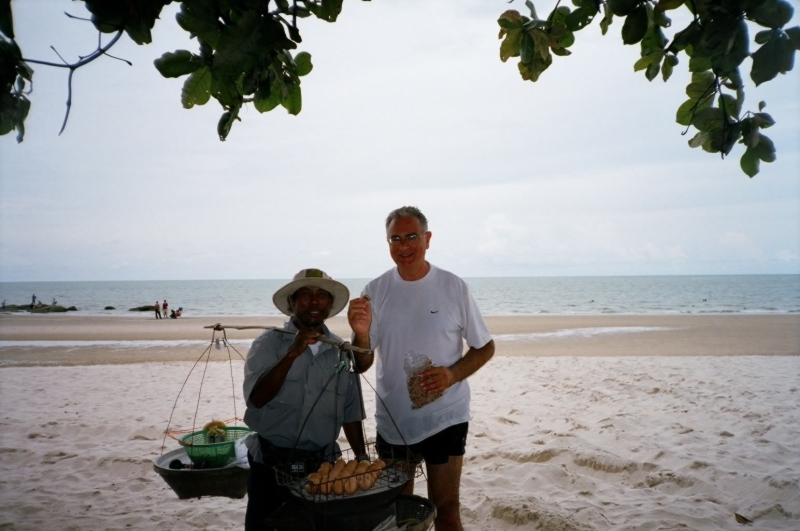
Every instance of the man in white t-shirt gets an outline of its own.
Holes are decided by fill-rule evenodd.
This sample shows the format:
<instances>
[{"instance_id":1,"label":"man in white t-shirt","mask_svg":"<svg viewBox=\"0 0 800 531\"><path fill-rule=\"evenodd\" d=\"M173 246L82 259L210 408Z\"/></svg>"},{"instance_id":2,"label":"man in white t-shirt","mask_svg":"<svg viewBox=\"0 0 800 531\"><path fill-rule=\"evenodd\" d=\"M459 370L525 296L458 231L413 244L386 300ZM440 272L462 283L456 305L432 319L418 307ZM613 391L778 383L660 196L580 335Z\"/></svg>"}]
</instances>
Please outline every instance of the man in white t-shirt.
<instances>
[{"instance_id":1,"label":"man in white t-shirt","mask_svg":"<svg viewBox=\"0 0 800 531\"><path fill-rule=\"evenodd\" d=\"M428 497L437 507L435 529L461 531L459 488L469 420L470 389L466 379L484 365L494 354L494 343L465 282L458 277L427 262L425 256L432 236L425 217L417 208L408 206L391 211L385 223L391 257L397 266L368 284L360 298L350 301L348 315L354 334L353 345L376 349L378 353L376 371L378 400L376 400L377 446L383 455L405 455L409 450L415 458L425 460L428 480ZM434 364L420 376L423 393L442 396L421 407L413 408L406 380L405 359L422 354ZM372 366L372 356L356 355L357 368L362 372ZM412 494L414 485L412 479L404 492ZM464 341L469 348L464 354Z\"/></svg>"}]
</instances>

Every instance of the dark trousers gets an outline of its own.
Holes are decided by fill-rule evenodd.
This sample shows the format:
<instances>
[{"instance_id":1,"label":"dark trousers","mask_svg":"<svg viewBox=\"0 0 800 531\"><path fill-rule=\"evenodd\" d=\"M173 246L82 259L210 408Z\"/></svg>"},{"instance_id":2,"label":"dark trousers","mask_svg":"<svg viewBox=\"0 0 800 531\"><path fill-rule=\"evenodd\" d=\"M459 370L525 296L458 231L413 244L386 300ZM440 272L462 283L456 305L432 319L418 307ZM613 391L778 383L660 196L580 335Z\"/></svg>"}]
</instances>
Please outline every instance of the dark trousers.
<instances>
[{"instance_id":1,"label":"dark trousers","mask_svg":"<svg viewBox=\"0 0 800 531\"><path fill-rule=\"evenodd\" d=\"M289 460L294 461L299 460L306 461L309 469L314 466L318 467L321 462L320 454L308 452L286 450L273 447L264 438L259 438L265 465L254 461L248 452L248 461L250 465L250 472L248 480L248 499L245 518L245 531L264 531L276 529L289 531L314 530L313 525L302 505L286 488L278 485L274 467L283 464Z\"/></svg>"}]
</instances>

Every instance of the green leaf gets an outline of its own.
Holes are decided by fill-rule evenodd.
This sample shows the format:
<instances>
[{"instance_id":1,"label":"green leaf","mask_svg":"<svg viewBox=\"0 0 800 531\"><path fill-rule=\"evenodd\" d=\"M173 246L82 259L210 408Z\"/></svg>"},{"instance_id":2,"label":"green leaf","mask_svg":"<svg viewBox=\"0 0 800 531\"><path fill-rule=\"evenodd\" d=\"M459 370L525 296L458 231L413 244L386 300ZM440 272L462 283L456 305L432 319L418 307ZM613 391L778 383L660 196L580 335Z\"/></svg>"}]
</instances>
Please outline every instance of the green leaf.
<instances>
[{"instance_id":1,"label":"green leaf","mask_svg":"<svg viewBox=\"0 0 800 531\"><path fill-rule=\"evenodd\" d=\"M738 118L736 98L731 95L727 94L720 94L718 100L718 104L719 108L724 110L726 114L735 120Z\"/></svg>"},{"instance_id":2,"label":"green leaf","mask_svg":"<svg viewBox=\"0 0 800 531\"><path fill-rule=\"evenodd\" d=\"M644 5L639 5L627 16L622 29L622 35L623 43L629 45L635 44L641 41L648 29L648 21L647 10Z\"/></svg>"},{"instance_id":3,"label":"green leaf","mask_svg":"<svg viewBox=\"0 0 800 531\"><path fill-rule=\"evenodd\" d=\"M659 63L664 56L664 50L659 50L637 60L634 66L634 71L639 71L644 70L654 63Z\"/></svg>"},{"instance_id":4,"label":"green leaf","mask_svg":"<svg viewBox=\"0 0 800 531\"><path fill-rule=\"evenodd\" d=\"M645 56L658 50L663 50L666 45L667 45L668 41L664 35L661 27L654 25L650 25L647 30L644 37L641 42L641 55Z\"/></svg>"},{"instance_id":5,"label":"green leaf","mask_svg":"<svg viewBox=\"0 0 800 531\"><path fill-rule=\"evenodd\" d=\"M710 131L722 125L724 118L721 108L711 107L710 107L697 111L691 123L695 128L701 131Z\"/></svg>"},{"instance_id":6,"label":"green leaf","mask_svg":"<svg viewBox=\"0 0 800 531\"><path fill-rule=\"evenodd\" d=\"M570 13L566 18L566 26L571 31L577 31L590 24L598 12L598 5L592 2L590 2Z\"/></svg>"},{"instance_id":7,"label":"green leaf","mask_svg":"<svg viewBox=\"0 0 800 531\"><path fill-rule=\"evenodd\" d=\"M184 83L181 95L181 101L184 108L189 109L196 105L203 105L208 102L210 98L211 80L212 76L208 68L204 67L195 71L188 77Z\"/></svg>"},{"instance_id":8,"label":"green leaf","mask_svg":"<svg viewBox=\"0 0 800 531\"><path fill-rule=\"evenodd\" d=\"M698 99L704 96L708 96L713 95L716 91L713 85L713 80L711 83L701 82L693 82L686 86L686 95L693 99Z\"/></svg>"},{"instance_id":9,"label":"green leaf","mask_svg":"<svg viewBox=\"0 0 800 531\"><path fill-rule=\"evenodd\" d=\"M656 5L656 9L662 11L673 10L678 8L684 4L684 0L660 0Z\"/></svg>"},{"instance_id":10,"label":"green leaf","mask_svg":"<svg viewBox=\"0 0 800 531\"><path fill-rule=\"evenodd\" d=\"M302 103L301 90L299 85L292 85L289 89L287 96L281 100L281 105L290 113L288 114L296 115L300 113L302 108Z\"/></svg>"},{"instance_id":11,"label":"green leaf","mask_svg":"<svg viewBox=\"0 0 800 531\"><path fill-rule=\"evenodd\" d=\"M202 67L202 59L186 50L178 50L175 52L169 52L165 53L159 58L154 61L155 67L164 78L176 78L194 72Z\"/></svg>"},{"instance_id":12,"label":"green leaf","mask_svg":"<svg viewBox=\"0 0 800 531\"><path fill-rule=\"evenodd\" d=\"M762 30L764 31L759 31L755 36L754 41L758 44L763 44L768 41L773 30Z\"/></svg>"},{"instance_id":13,"label":"green leaf","mask_svg":"<svg viewBox=\"0 0 800 531\"><path fill-rule=\"evenodd\" d=\"M669 48L673 53L684 50L689 46L699 41L702 35L702 29L696 21L692 21L688 26L679 32L676 33L673 39L673 42Z\"/></svg>"},{"instance_id":14,"label":"green leaf","mask_svg":"<svg viewBox=\"0 0 800 531\"><path fill-rule=\"evenodd\" d=\"M740 20L730 32L734 35L728 37L726 46L721 54L712 56L712 66L714 70L724 76L738 67L749 55L749 40L747 24L744 20Z\"/></svg>"},{"instance_id":15,"label":"green leaf","mask_svg":"<svg viewBox=\"0 0 800 531\"><path fill-rule=\"evenodd\" d=\"M529 63L532 61L534 53L534 41L528 32L523 32L521 36L520 47L520 58L522 63Z\"/></svg>"},{"instance_id":16,"label":"green leaf","mask_svg":"<svg viewBox=\"0 0 800 531\"><path fill-rule=\"evenodd\" d=\"M766 106L766 102L764 101L760 101L758 105L759 111L763 111L763 110Z\"/></svg>"},{"instance_id":17,"label":"green leaf","mask_svg":"<svg viewBox=\"0 0 800 531\"><path fill-rule=\"evenodd\" d=\"M707 87L715 82L716 78L715 74L710 71L700 71L696 72L693 72L691 78L692 83L699 83L704 85L704 87Z\"/></svg>"},{"instance_id":18,"label":"green leaf","mask_svg":"<svg viewBox=\"0 0 800 531\"><path fill-rule=\"evenodd\" d=\"M267 85L268 90L262 93L257 91L254 105L258 112L263 113L271 111L280 104L283 98L282 92L279 86L273 83L271 87Z\"/></svg>"},{"instance_id":19,"label":"green leaf","mask_svg":"<svg viewBox=\"0 0 800 531\"><path fill-rule=\"evenodd\" d=\"M664 82L668 81L671 76L673 72L674 66L677 66L678 62L677 56L673 55L667 55L664 62L662 66L662 77Z\"/></svg>"},{"instance_id":20,"label":"green leaf","mask_svg":"<svg viewBox=\"0 0 800 531\"><path fill-rule=\"evenodd\" d=\"M506 62L508 58L520 56L520 46L523 30L519 29L509 30L501 44L500 49L500 55L501 61Z\"/></svg>"},{"instance_id":21,"label":"green leaf","mask_svg":"<svg viewBox=\"0 0 800 531\"><path fill-rule=\"evenodd\" d=\"M710 137L708 133L703 131L699 131L693 138L688 141L688 145L692 148L696 148L701 146L708 141Z\"/></svg>"},{"instance_id":22,"label":"green leaf","mask_svg":"<svg viewBox=\"0 0 800 531\"><path fill-rule=\"evenodd\" d=\"M784 0L765 0L754 7L747 9L746 13L749 19L762 26L772 28L781 28L792 18L793 12L793 8L791 4Z\"/></svg>"},{"instance_id":23,"label":"green leaf","mask_svg":"<svg viewBox=\"0 0 800 531\"><path fill-rule=\"evenodd\" d=\"M694 112L698 112L709 107L713 99L711 98L705 98L700 100L690 99L683 103L678 109L676 113L676 122L681 125L687 126L692 123L693 115Z\"/></svg>"},{"instance_id":24,"label":"green leaf","mask_svg":"<svg viewBox=\"0 0 800 531\"><path fill-rule=\"evenodd\" d=\"M621 16L628 16L635 8L641 4L645 0L608 0L608 4L610 8L614 15Z\"/></svg>"},{"instance_id":25,"label":"green leaf","mask_svg":"<svg viewBox=\"0 0 800 531\"><path fill-rule=\"evenodd\" d=\"M689 65L689 72L703 72L712 69L712 62L710 58L697 55L695 55L690 58Z\"/></svg>"},{"instance_id":26,"label":"green leaf","mask_svg":"<svg viewBox=\"0 0 800 531\"><path fill-rule=\"evenodd\" d=\"M522 28L524 23L522 18L520 14L515 10L509 10L500 15L498 19L498 23L501 28L508 30L518 29Z\"/></svg>"},{"instance_id":27,"label":"green leaf","mask_svg":"<svg viewBox=\"0 0 800 531\"><path fill-rule=\"evenodd\" d=\"M230 131L234 121L238 119L238 108L225 112L221 117L217 127L218 134L221 141L225 141Z\"/></svg>"},{"instance_id":28,"label":"green leaf","mask_svg":"<svg viewBox=\"0 0 800 531\"><path fill-rule=\"evenodd\" d=\"M751 117L742 121L742 143L750 148L754 148L758 143L760 139L760 129L754 122Z\"/></svg>"},{"instance_id":29,"label":"green leaf","mask_svg":"<svg viewBox=\"0 0 800 531\"><path fill-rule=\"evenodd\" d=\"M793 46L795 50L800 50L800 26L796 26L785 30L785 32Z\"/></svg>"},{"instance_id":30,"label":"green leaf","mask_svg":"<svg viewBox=\"0 0 800 531\"><path fill-rule=\"evenodd\" d=\"M518 65L521 77L525 80L529 80L533 82L537 81L540 76L552 63L552 55L548 53L544 61L539 54L534 54L533 60L529 65L521 62Z\"/></svg>"},{"instance_id":31,"label":"green leaf","mask_svg":"<svg viewBox=\"0 0 800 531\"><path fill-rule=\"evenodd\" d=\"M322 0L318 3L316 2L312 3L310 2L306 4L310 11L319 18L328 22L335 22L342 9L343 0Z\"/></svg>"},{"instance_id":32,"label":"green leaf","mask_svg":"<svg viewBox=\"0 0 800 531\"><path fill-rule=\"evenodd\" d=\"M0 31L7 39L11 40L15 39L15 36L13 26L13 17L10 2L10 0L0 0ZM1 135L6 133L0 133Z\"/></svg>"},{"instance_id":33,"label":"green leaf","mask_svg":"<svg viewBox=\"0 0 800 531\"><path fill-rule=\"evenodd\" d=\"M649 82L657 77L660 71L661 65L659 61L648 66L645 72L645 75Z\"/></svg>"},{"instance_id":34,"label":"green leaf","mask_svg":"<svg viewBox=\"0 0 800 531\"><path fill-rule=\"evenodd\" d=\"M759 127L763 129L767 129L775 124L775 120L769 114L765 113L753 113L753 119L754 123Z\"/></svg>"},{"instance_id":35,"label":"green leaf","mask_svg":"<svg viewBox=\"0 0 800 531\"><path fill-rule=\"evenodd\" d=\"M227 24L221 32L214 57L213 67L214 71L224 75L234 75L246 71L252 67L263 52L259 22L259 15L254 11L246 11L235 24Z\"/></svg>"},{"instance_id":36,"label":"green leaf","mask_svg":"<svg viewBox=\"0 0 800 531\"><path fill-rule=\"evenodd\" d=\"M658 9L653 9L653 20L655 24L663 28L668 28L671 26L672 20L668 17L666 15L663 11Z\"/></svg>"},{"instance_id":37,"label":"green leaf","mask_svg":"<svg viewBox=\"0 0 800 531\"><path fill-rule=\"evenodd\" d=\"M613 11L609 8L608 3L603 3L604 17L601 21L600 24L602 35L606 34L609 26L613 23Z\"/></svg>"},{"instance_id":38,"label":"green leaf","mask_svg":"<svg viewBox=\"0 0 800 531\"><path fill-rule=\"evenodd\" d=\"M769 163L776 161L776 151L773 142L769 138L762 134L759 134L759 140L757 145L753 148L761 161Z\"/></svg>"},{"instance_id":39,"label":"green leaf","mask_svg":"<svg viewBox=\"0 0 800 531\"><path fill-rule=\"evenodd\" d=\"M213 5L210 5L209 0L204 1L184 2L181 3L181 11L176 15L176 19L181 28L190 33L190 35L199 37L216 44L219 34L222 25L216 12Z\"/></svg>"},{"instance_id":40,"label":"green leaf","mask_svg":"<svg viewBox=\"0 0 800 531\"><path fill-rule=\"evenodd\" d=\"M534 43L534 52L538 54L543 61L549 53L551 40L547 33L538 29L533 29L528 32L533 39Z\"/></svg>"},{"instance_id":41,"label":"green leaf","mask_svg":"<svg viewBox=\"0 0 800 531\"><path fill-rule=\"evenodd\" d=\"M759 48L752 56L753 61L751 72L751 79L755 82L756 86L773 79L780 73L784 73L788 71L793 67L794 55L795 51L789 39L784 35L777 35L773 33L768 41Z\"/></svg>"},{"instance_id":42,"label":"green leaf","mask_svg":"<svg viewBox=\"0 0 800 531\"><path fill-rule=\"evenodd\" d=\"M742 156L740 160L740 166L743 172L752 178L759 173L760 160L754 148L748 148Z\"/></svg>"},{"instance_id":43,"label":"green leaf","mask_svg":"<svg viewBox=\"0 0 800 531\"><path fill-rule=\"evenodd\" d=\"M297 76L304 76L311 72L313 65L311 61L311 55L307 52L300 52L294 57L294 61L296 65L297 69Z\"/></svg>"}]
</instances>

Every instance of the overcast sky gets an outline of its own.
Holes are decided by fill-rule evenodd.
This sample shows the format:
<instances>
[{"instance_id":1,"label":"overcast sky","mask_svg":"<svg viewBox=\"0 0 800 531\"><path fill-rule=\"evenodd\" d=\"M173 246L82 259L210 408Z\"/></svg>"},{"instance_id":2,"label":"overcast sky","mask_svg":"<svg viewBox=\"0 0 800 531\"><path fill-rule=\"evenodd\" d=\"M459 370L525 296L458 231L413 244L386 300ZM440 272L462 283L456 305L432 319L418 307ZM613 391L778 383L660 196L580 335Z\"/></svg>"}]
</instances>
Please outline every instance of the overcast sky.
<instances>
[{"instance_id":1,"label":"overcast sky","mask_svg":"<svg viewBox=\"0 0 800 531\"><path fill-rule=\"evenodd\" d=\"M514 62L500 63L497 18L506 8L525 9L522 3L488 0L347 0L338 23L302 20L303 50L311 52L315 70L303 80L303 112L295 118L280 108L263 115L248 107L224 144L215 135L221 110L216 101L187 111L180 106L181 80L164 80L152 64L165 51L198 48L175 23L176 4L165 9L149 46L136 46L126 36L110 53L133 61L133 67L106 57L75 72L72 111L66 131L58 137L66 102L67 70L35 65L34 88L24 143L17 145L13 134L0 137L0 277L3 281L287 278L303 267L319 267L340 278L372 278L392 266L382 226L387 212L404 204L418 205L428 217L433 235L428 260L463 276L618 275L765 273L800 273L800 68L761 87L748 86L745 109L755 109L762 98L778 124L767 132L777 146L778 160L751 180L739 170L740 145L727 160L688 147L674 116L688 79L684 58L667 84L632 71L640 48L621 44L619 19L603 38L596 24L578 34L571 58L557 57L538 83L522 82ZM25 57L57 61L52 45L69 61L93 51L98 36L89 23L67 19L62 13L85 14L83 4L66 0L12 1L17 37ZM556 2L538 2L539 12L546 13Z\"/></svg>"}]
</instances>

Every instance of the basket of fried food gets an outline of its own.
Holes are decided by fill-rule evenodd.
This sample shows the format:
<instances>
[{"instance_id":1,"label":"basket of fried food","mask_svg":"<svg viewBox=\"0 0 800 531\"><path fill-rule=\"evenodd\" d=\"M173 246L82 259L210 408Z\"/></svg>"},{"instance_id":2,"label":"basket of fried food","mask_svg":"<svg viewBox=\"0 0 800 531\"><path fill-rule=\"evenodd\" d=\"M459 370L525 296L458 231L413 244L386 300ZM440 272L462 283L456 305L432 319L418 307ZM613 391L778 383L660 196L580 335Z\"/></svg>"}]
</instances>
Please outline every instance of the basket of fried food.
<instances>
[{"instance_id":1,"label":"basket of fried food","mask_svg":"<svg viewBox=\"0 0 800 531\"><path fill-rule=\"evenodd\" d=\"M306 474L291 473L292 465L276 467L278 483L288 488L293 495L327 512L336 513L361 512L383 506L393 501L402 491L409 479L413 479L417 467L407 460L389 459L359 460L348 458L348 450L333 462L324 460L317 470Z\"/></svg>"}]
</instances>

